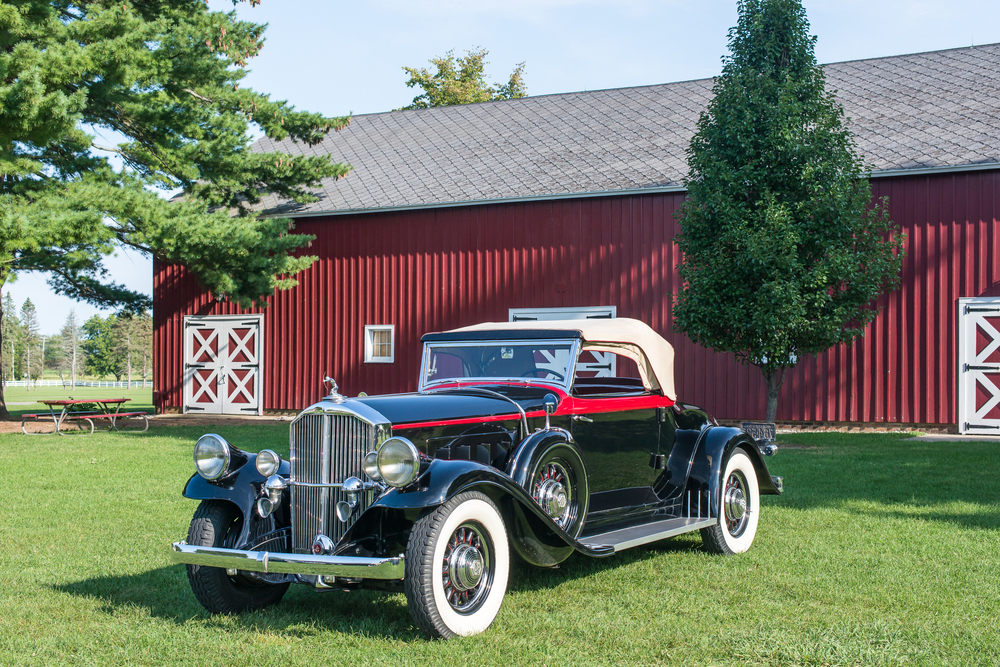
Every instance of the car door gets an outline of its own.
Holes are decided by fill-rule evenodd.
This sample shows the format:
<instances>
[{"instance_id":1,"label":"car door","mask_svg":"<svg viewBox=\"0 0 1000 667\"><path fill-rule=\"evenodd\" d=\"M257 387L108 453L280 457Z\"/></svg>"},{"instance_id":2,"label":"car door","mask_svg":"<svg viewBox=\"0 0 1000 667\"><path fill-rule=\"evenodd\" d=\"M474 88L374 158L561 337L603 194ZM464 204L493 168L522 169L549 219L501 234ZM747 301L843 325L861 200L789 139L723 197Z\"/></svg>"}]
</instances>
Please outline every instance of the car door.
<instances>
[{"instance_id":1,"label":"car door","mask_svg":"<svg viewBox=\"0 0 1000 667\"><path fill-rule=\"evenodd\" d=\"M645 512L657 499L651 488L656 473L652 466L658 453L659 423L657 407L649 407L650 395L642 390L641 382L625 376L616 378L579 371L590 363L582 352L573 389L574 414L571 420L571 432L584 454L590 488L590 512L592 519L621 517L619 515ZM623 374L628 373L628 365L619 358L616 364Z\"/></svg>"}]
</instances>

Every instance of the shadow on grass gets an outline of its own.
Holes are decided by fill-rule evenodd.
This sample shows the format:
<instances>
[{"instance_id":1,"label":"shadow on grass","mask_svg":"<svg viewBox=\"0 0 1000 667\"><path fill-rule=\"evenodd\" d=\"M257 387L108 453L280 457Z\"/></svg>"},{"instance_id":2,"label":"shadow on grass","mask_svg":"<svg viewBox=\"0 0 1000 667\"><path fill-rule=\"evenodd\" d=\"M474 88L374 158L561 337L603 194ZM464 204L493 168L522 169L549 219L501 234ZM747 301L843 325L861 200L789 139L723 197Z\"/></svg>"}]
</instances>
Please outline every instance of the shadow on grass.
<instances>
[{"instance_id":1,"label":"shadow on grass","mask_svg":"<svg viewBox=\"0 0 1000 667\"><path fill-rule=\"evenodd\" d=\"M332 591L318 594L307 586L292 585L282 601L273 607L236 616L211 615L199 605L189 587L184 566L175 565L130 575L96 577L66 584L50 585L52 590L96 601L100 611L112 616L141 613L179 625L198 619L213 627L299 637L329 632L362 635L366 637L410 641L427 639L413 624L403 595L373 591ZM560 584L655 558L665 553L680 553L700 549L700 542L673 539L624 552L608 558L597 559L575 554L558 567L549 569L536 568L519 561L513 564L509 586L511 592L544 591Z\"/></svg>"},{"instance_id":2,"label":"shadow on grass","mask_svg":"<svg viewBox=\"0 0 1000 667\"><path fill-rule=\"evenodd\" d=\"M687 536L680 536L620 552L612 556L601 558L595 558L576 553L555 568L540 568L534 567L518 559L514 559L509 586L509 590L514 592L543 591L565 582L585 578L605 571L623 568L636 563L641 563L668 554L679 554L694 551L701 551L702 545L697 533L691 533L695 537Z\"/></svg>"},{"instance_id":3,"label":"shadow on grass","mask_svg":"<svg viewBox=\"0 0 1000 667\"><path fill-rule=\"evenodd\" d=\"M49 586L53 590L97 601L100 611L112 615L146 613L152 617L180 625L199 619L208 625L231 630L242 630L299 637L329 632L363 635L367 637L411 641L425 638L412 624L403 596L375 591L336 591L317 593L305 586L292 585L280 603L272 607L239 615L211 615L199 605L189 587L184 566L165 567L133 575L95 577L81 581Z\"/></svg>"}]
</instances>

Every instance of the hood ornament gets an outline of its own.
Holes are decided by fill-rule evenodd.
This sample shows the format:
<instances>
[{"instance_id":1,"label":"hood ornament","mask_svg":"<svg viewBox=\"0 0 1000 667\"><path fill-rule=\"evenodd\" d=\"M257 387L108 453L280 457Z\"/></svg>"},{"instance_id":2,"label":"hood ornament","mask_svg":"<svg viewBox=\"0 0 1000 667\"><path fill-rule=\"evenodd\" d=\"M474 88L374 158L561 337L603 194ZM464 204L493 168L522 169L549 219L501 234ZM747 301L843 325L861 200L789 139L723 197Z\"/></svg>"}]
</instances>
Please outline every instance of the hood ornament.
<instances>
[{"instance_id":1,"label":"hood ornament","mask_svg":"<svg viewBox=\"0 0 1000 667\"><path fill-rule=\"evenodd\" d=\"M337 382L332 377L326 376L324 379L324 383L330 385L330 393L324 399L337 403L344 403L345 397L338 393L339 388Z\"/></svg>"}]
</instances>

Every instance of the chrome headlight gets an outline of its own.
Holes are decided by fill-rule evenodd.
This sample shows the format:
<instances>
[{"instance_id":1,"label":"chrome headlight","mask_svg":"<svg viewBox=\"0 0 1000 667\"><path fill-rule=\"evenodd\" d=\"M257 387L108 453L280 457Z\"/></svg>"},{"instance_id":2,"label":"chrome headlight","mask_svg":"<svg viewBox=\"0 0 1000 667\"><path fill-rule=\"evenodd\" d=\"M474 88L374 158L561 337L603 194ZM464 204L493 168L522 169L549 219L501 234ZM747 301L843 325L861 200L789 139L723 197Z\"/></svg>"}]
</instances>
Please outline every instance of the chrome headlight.
<instances>
[{"instance_id":1,"label":"chrome headlight","mask_svg":"<svg viewBox=\"0 0 1000 667\"><path fill-rule=\"evenodd\" d=\"M194 460L197 472L207 480L217 480L227 473L230 465L231 457L231 448L228 442L220 436L215 434L207 434L200 437L194 448Z\"/></svg>"},{"instance_id":2,"label":"chrome headlight","mask_svg":"<svg viewBox=\"0 0 1000 667\"><path fill-rule=\"evenodd\" d=\"M388 484L395 487L404 487L414 480L419 471L420 465L419 452L412 442L405 438L399 437L394 437L385 441L378 450L377 459L377 470L383 480Z\"/></svg>"},{"instance_id":3,"label":"chrome headlight","mask_svg":"<svg viewBox=\"0 0 1000 667\"><path fill-rule=\"evenodd\" d=\"M272 450L266 449L258 453L255 464L258 471L263 477L269 477L277 473L282 461L281 457Z\"/></svg>"}]
</instances>

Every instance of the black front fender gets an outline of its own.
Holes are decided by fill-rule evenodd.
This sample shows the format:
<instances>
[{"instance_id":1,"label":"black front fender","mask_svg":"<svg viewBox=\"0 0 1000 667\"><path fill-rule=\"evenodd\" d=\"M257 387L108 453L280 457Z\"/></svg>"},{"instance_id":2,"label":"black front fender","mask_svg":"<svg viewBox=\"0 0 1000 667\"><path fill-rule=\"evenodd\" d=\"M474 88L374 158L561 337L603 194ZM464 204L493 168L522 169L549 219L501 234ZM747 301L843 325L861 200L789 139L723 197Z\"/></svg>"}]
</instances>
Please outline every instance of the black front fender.
<instances>
[{"instance_id":1,"label":"black front fender","mask_svg":"<svg viewBox=\"0 0 1000 667\"><path fill-rule=\"evenodd\" d=\"M246 452L247 462L225 478L214 481L208 481L196 473L188 480L182 495L186 498L197 500L221 500L230 502L237 506L245 519L250 516L262 485L267 479L257 471L255 463L256 454ZM245 520L238 543L243 545L249 532L250 522ZM278 474L286 478L290 475L290 464L283 460ZM287 490L281 502L287 504L289 500Z\"/></svg>"}]
</instances>

